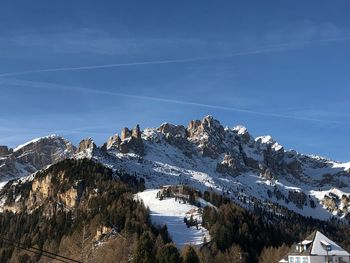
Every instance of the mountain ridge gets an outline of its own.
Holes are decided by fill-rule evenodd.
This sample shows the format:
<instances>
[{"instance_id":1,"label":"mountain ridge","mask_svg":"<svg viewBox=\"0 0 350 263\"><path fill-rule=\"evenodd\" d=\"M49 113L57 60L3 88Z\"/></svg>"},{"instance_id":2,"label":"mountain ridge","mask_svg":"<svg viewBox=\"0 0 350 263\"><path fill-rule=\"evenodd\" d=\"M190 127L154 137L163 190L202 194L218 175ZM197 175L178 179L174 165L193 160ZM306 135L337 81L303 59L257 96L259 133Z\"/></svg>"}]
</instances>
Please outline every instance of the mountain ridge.
<instances>
[{"instance_id":1,"label":"mountain ridge","mask_svg":"<svg viewBox=\"0 0 350 263\"><path fill-rule=\"evenodd\" d=\"M49 135L43 137L37 138L18 146L13 149L9 148L6 146L0 146L0 156L0 181L4 181L20 177L26 176L57 162L73 156L75 149L74 145L70 142L62 137L57 135Z\"/></svg>"},{"instance_id":2,"label":"mountain ridge","mask_svg":"<svg viewBox=\"0 0 350 263\"><path fill-rule=\"evenodd\" d=\"M123 128L120 136L116 134L112 136L101 146L97 146L91 138L82 140L76 150L74 146L65 143L68 155L59 155L58 159L65 158L86 158L91 159L115 170L124 170L128 172L137 174L145 179L147 188L157 188L163 185L172 184L187 184L202 190L212 189L226 194L236 201L248 206L250 202L258 202L262 203L266 200L280 205L304 215L322 219L327 219L333 216L345 219L350 211L350 206L348 201L350 194L349 164L336 162L326 158L301 154L293 150L286 150L270 136L259 136L254 138L245 127L239 125L232 128L224 127L219 122L211 116L207 116L200 120L190 120L188 127L166 123L157 128L148 128L142 131L138 125L132 129Z\"/></svg>"}]
</instances>

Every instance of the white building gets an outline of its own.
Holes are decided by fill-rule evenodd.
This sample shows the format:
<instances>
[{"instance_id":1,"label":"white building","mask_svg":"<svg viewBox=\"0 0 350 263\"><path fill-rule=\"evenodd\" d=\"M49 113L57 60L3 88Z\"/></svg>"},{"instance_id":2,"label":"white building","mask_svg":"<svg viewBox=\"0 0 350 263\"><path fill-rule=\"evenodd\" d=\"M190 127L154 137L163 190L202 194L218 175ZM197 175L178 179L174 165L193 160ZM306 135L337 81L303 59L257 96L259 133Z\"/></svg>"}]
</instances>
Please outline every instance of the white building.
<instances>
[{"instance_id":1,"label":"white building","mask_svg":"<svg viewBox=\"0 0 350 263\"><path fill-rule=\"evenodd\" d=\"M314 231L314 232L301 242L293 246L293 247L285 257L278 262L280 263L343 263L350 263L350 254L342 248L337 244L318 231Z\"/></svg>"}]
</instances>

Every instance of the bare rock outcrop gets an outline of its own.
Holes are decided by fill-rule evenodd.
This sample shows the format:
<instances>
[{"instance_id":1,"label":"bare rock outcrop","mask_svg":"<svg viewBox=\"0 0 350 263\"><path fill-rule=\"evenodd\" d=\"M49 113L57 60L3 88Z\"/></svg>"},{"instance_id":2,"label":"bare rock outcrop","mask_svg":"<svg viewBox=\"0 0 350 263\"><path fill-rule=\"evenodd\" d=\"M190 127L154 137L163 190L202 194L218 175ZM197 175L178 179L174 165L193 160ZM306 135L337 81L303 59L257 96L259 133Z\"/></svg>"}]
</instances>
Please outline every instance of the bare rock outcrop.
<instances>
[{"instance_id":1,"label":"bare rock outcrop","mask_svg":"<svg viewBox=\"0 0 350 263\"><path fill-rule=\"evenodd\" d=\"M260 151L263 158L263 162L261 163L267 168L263 171L264 177L265 177L270 179L281 173L284 169L284 158L285 152L283 147L279 144L270 136L262 136L256 138L255 141L259 150Z\"/></svg>"},{"instance_id":2,"label":"bare rock outcrop","mask_svg":"<svg viewBox=\"0 0 350 263\"><path fill-rule=\"evenodd\" d=\"M81 153L84 152L93 154L96 151L97 147L92 138L85 138L87 139L83 139L79 144L77 151L77 153Z\"/></svg>"},{"instance_id":3,"label":"bare rock outcrop","mask_svg":"<svg viewBox=\"0 0 350 263\"><path fill-rule=\"evenodd\" d=\"M105 145L106 150L117 150L125 154L131 152L131 151L137 153L135 154L144 155L144 144L142 138L142 134L139 125L137 125L131 130L130 130L126 127L122 129L120 138L117 134L109 138L109 139Z\"/></svg>"},{"instance_id":4,"label":"bare rock outcrop","mask_svg":"<svg viewBox=\"0 0 350 263\"><path fill-rule=\"evenodd\" d=\"M139 125L137 125L132 129L131 133L131 137L137 139L141 139L141 133Z\"/></svg>"},{"instance_id":5,"label":"bare rock outcrop","mask_svg":"<svg viewBox=\"0 0 350 263\"><path fill-rule=\"evenodd\" d=\"M158 131L162 133L167 139L172 138L187 138L186 132L186 128L182 125L175 125L167 123L163 123L158 129Z\"/></svg>"},{"instance_id":6,"label":"bare rock outcrop","mask_svg":"<svg viewBox=\"0 0 350 263\"><path fill-rule=\"evenodd\" d=\"M10 148L10 149L6 146L0 146L0 157L3 157L8 155L12 153L13 153L13 149Z\"/></svg>"},{"instance_id":7,"label":"bare rock outcrop","mask_svg":"<svg viewBox=\"0 0 350 263\"><path fill-rule=\"evenodd\" d=\"M108 139L106 146L106 149L109 150L113 150L118 149L121 142L121 139L118 134L116 134L112 136Z\"/></svg>"},{"instance_id":8,"label":"bare rock outcrop","mask_svg":"<svg viewBox=\"0 0 350 263\"><path fill-rule=\"evenodd\" d=\"M241 169L240 165L239 164L234 157L229 154L225 154L225 155L222 162L217 164L216 171L220 173L229 175L233 176L237 176L239 173Z\"/></svg>"},{"instance_id":9,"label":"bare rock outcrop","mask_svg":"<svg viewBox=\"0 0 350 263\"><path fill-rule=\"evenodd\" d=\"M202 156L207 157L214 159L218 158L221 153L223 153L223 143L225 136L225 132L224 128L219 121L215 120L212 116L205 116L202 121L196 120L191 121L188 126L187 131L188 136L190 141L194 142L197 145L198 149Z\"/></svg>"},{"instance_id":10,"label":"bare rock outcrop","mask_svg":"<svg viewBox=\"0 0 350 263\"><path fill-rule=\"evenodd\" d=\"M127 144L128 149L133 151L137 154L142 155L144 155L144 146L143 141L141 137L141 133L139 125L136 125L136 127L132 129L131 138L124 141L128 143Z\"/></svg>"},{"instance_id":11,"label":"bare rock outcrop","mask_svg":"<svg viewBox=\"0 0 350 263\"><path fill-rule=\"evenodd\" d=\"M175 125L167 123L164 123L157 129L160 133L164 135L164 137L168 143L177 147L182 150L182 151L186 156L190 157L193 153L193 148L191 144L187 139L187 133L186 128L182 125Z\"/></svg>"},{"instance_id":12,"label":"bare rock outcrop","mask_svg":"<svg viewBox=\"0 0 350 263\"><path fill-rule=\"evenodd\" d=\"M121 139L122 141L130 137L131 135L131 131L126 127L122 129L121 134Z\"/></svg>"}]
</instances>

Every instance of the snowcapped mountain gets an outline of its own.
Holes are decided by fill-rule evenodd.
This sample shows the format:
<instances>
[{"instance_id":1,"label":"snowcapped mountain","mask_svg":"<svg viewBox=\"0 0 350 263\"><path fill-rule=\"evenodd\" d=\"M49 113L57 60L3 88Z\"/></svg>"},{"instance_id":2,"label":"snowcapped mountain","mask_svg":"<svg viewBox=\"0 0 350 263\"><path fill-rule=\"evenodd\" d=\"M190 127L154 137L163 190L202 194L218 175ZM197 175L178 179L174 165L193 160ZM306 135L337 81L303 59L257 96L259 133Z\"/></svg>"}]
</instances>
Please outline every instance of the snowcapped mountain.
<instances>
[{"instance_id":1,"label":"snowcapped mountain","mask_svg":"<svg viewBox=\"0 0 350 263\"><path fill-rule=\"evenodd\" d=\"M91 138L83 140L79 146L76 158L91 158L117 170L125 170L139 175L145 178L147 188L157 188L162 185L177 184L187 184L202 190L214 189L225 194L245 206L254 203L263 204L267 201L277 204L304 215L322 219L326 219L332 216L345 217L350 211L349 201L350 183L349 164L343 164L320 157L304 155L292 150L286 150L270 136L252 137L244 126L238 126L231 128L225 128L211 116L207 116L201 120L190 121L188 127L166 123L157 128L145 129L142 133L138 126L131 130L124 128L120 136L116 134L110 138L102 147L97 147Z\"/></svg>"},{"instance_id":2,"label":"snowcapped mountain","mask_svg":"<svg viewBox=\"0 0 350 263\"><path fill-rule=\"evenodd\" d=\"M10 149L5 146L0 146L0 182L6 181L10 179L26 176L37 171L38 170L57 162L73 156L75 148L70 142L59 136L55 135L49 135L49 136L38 138L18 146L14 149Z\"/></svg>"},{"instance_id":3,"label":"snowcapped mountain","mask_svg":"<svg viewBox=\"0 0 350 263\"><path fill-rule=\"evenodd\" d=\"M340 218L349 218L350 206L350 182L349 163L341 163L316 156L304 155L292 150L287 150L270 136L262 136L254 138L245 127L241 126L226 128L211 116L207 116L201 120L190 121L188 127L166 123L157 128L149 128L142 131L138 125L132 131L125 127L119 135L111 136L105 144L98 148L91 138L85 139L80 143L73 158L90 158L115 170L123 170L144 178L147 188L158 188L163 185L185 184L201 190L214 190L222 193L248 208L254 205L268 206L277 205L282 209L287 208L303 215L323 219L327 219L332 216L336 216ZM47 165L65 158L72 157L75 150L71 144L62 138L55 136L51 136L34 141L1 155L0 149L0 174L2 179L23 176L42 168ZM7 167L3 169L5 163L10 163Z\"/></svg>"}]
</instances>

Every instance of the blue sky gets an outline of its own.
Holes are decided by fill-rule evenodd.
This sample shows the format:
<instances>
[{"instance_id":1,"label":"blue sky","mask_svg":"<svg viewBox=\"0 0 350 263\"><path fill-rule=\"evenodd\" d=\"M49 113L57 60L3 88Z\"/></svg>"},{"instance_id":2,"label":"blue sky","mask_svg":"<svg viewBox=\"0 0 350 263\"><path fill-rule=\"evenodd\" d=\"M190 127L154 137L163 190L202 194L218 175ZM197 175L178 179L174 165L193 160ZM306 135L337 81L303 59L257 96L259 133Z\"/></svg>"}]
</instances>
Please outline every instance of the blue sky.
<instances>
[{"instance_id":1,"label":"blue sky","mask_svg":"<svg viewBox=\"0 0 350 263\"><path fill-rule=\"evenodd\" d=\"M13 0L0 2L0 143L13 147L30 139L53 133L62 135L76 144L83 138L92 136L98 145L125 126L131 127L139 123L141 128L158 126L164 122L187 125L188 121L210 114L221 121L224 126L245 125L253 136L270 134L287 148L292 148L305 153L312 153L343 161L350 161L348 136L350 129L349 103L350 63L350 3L346 1L229 1L66 1L19 1Z\"/></svg>"}]
</instances>

